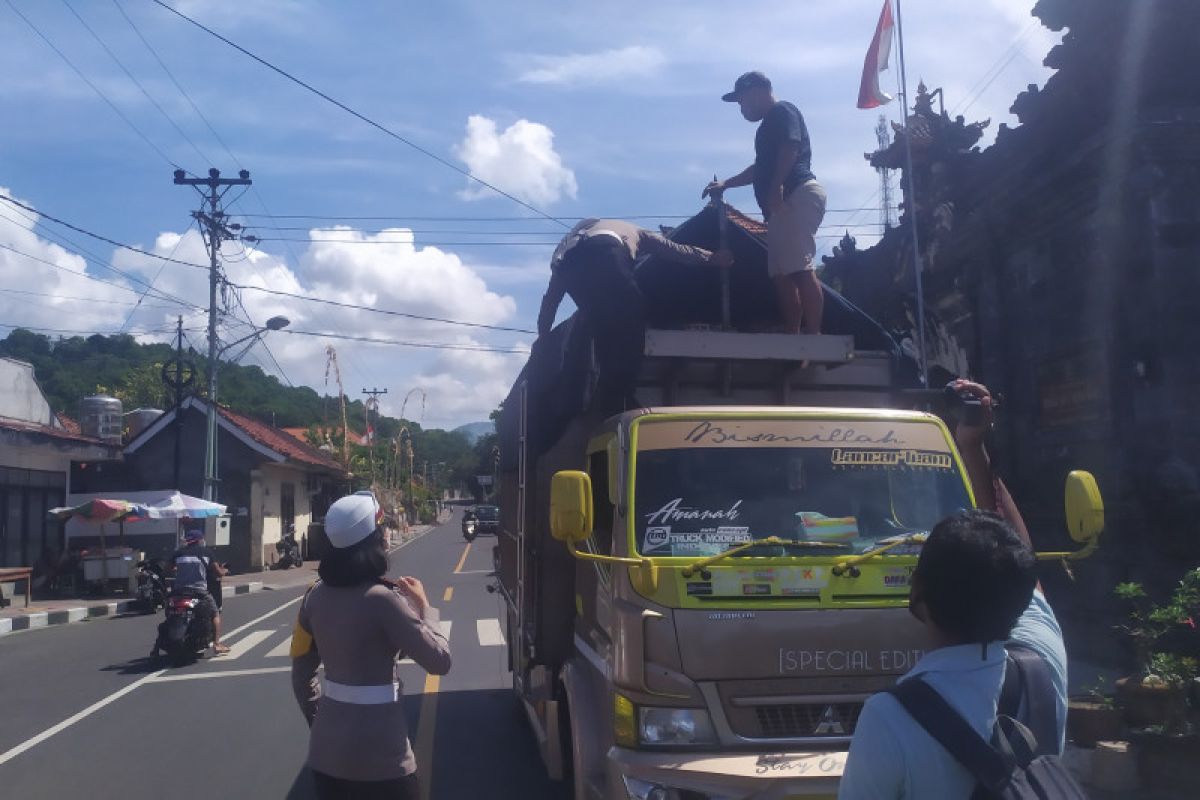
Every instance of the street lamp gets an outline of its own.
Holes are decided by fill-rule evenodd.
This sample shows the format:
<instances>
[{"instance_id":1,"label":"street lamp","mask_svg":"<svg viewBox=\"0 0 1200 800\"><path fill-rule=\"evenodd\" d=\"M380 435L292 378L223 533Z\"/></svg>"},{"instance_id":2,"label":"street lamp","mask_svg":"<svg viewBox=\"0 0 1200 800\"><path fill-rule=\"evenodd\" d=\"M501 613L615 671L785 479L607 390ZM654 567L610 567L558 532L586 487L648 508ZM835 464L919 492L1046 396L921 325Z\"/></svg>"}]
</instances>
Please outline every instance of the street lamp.
<instances>
[{"instance_id":1,"label":"street lamp","mask_svg":"<svg viewBox=\"0 0 1200 800\"><path fill-rule=\"evenodd\" d=\"M236 364L266 332L281 330L290 324L290 320L282 316L274 316L267 320L265 326L256 329L249 334L218 348L209 366L208 384L207 433L203 498L209 501L216 501L218 477L217 472L217 404L218 370L221 356L229 350L245 342L250 342L230 363Z\"/></svg>"}]
</instances>

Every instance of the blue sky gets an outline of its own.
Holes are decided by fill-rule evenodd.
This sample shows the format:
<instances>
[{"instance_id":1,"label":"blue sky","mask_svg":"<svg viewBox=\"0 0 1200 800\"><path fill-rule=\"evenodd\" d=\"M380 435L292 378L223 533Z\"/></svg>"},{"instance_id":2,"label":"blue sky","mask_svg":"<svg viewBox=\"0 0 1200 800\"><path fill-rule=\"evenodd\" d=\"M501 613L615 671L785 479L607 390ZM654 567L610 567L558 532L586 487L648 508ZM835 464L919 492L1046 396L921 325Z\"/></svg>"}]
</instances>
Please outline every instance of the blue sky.
<instances>
[{"instance_id":1,"label":"blue sky","mask_svg":"<svg viewBox=\"0 0 1200 800\"><path fill-rule=\"evenodd\" d=\"M469 183L463 176L355 119L145 0L6 0L0 3L0 98L8 124L0 126L0 190L37 209L124 242L189 261L207 261L189 215L198 197L171 182L172 161L192 172L251 170L256 186L230 209L237 215L313 215L327 219L238 218L266 241L248 250L229 244L227 272L235 283L438 317L531 329L559 228L510 201ZM877 179L861 157L874 147L875 113L854 108L862 62L880 10L880 0L715 3L705 2L372 2L368 0L170 0L170 4L380 122L402 136L555 216L689 215L700 209L699 191L714 173L727 177L750 163L754 128L719 98L746 69L763 69L805 115L813 141L814 170L829 192L825 249L850 225L863 246L874 240L879 212L842 210L878 206ZM204 306L207 294L204 271L119 251L1 206L0 323L88 331L132 330L155 339L180 310L158 296L135 307L138 285L76 255L78 245L177 298ZM1040 60L1057 37L1029 16L1032 0L909 0L903 4L909 81L944 87L947 107L972 119L992 117L989 142L1017 92L1049 77ZM501 399L524 358L520 354L420 348L330 340L337 348L347 392L386 385L385 411L398 414L400 400L412 387L425 389L425 424L446 426L483 418ZM526 349L532 337L336 309L245 290L241 299L254 323L284 313L298 330L500 349ZM324 389L326 338L278 333L267 341L288 380ZM15 5L142 133L137 133L13 11ZM123 9L224 142L227 152L121 14ZM202 347L204 318L185 308L191 341ZM151 102L72 13L73 9L142 85ZM222 324L226 341L248 331L233 317ZM245 359L279 372L260 346ZM728 197L744 210L755 210L748 189ZM336 221L346 215L389 219ZM882 111L898 118L896 102Z\"/></svg>"}]
</instances>

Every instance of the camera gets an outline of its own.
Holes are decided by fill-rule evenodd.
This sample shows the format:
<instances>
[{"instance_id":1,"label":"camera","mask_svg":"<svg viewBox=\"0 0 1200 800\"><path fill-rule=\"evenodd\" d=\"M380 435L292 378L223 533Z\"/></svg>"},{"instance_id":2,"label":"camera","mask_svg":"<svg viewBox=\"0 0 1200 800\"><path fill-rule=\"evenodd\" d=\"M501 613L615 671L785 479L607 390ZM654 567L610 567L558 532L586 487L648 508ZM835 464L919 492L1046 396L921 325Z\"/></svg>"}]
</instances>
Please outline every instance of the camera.
<instances>
[{"instance_id":1,"label":"camera","mask_svg":"<svg viewBox=\"0 0 1200 800\"><path fill-rule=\"evenodd\" d=\"M954 422L971 427L977 427L982 425L985 419L982 401L970 392L956 390L953 381L945 386L943 393L947 414ZM997 401L993 397L993 408Z\"/></svg>"}]
</instances>

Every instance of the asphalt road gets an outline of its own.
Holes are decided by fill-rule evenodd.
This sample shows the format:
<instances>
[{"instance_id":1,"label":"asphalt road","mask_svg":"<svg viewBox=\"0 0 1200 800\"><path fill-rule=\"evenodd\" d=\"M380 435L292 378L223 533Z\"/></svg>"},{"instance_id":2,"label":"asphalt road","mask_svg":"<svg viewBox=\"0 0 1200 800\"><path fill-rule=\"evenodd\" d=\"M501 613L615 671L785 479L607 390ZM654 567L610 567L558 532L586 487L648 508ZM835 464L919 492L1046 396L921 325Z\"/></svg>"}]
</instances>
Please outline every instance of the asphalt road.
<instances>
[{"instance_id":1,"label":"asphalt road","mask_svg":"<svg viewBox=\"0 0 1200 800\"><path fill-rule=\"evenodd\" d=\"M146 659L160 616L128 616L24 632L0 638L0 794L6 797L239 798L309 798L314 796L304 763L308 732L291 693L287 649L301 588L228 597L222 615L232 654L165 671ZM420 577L448 629L454 664L449 675L436 680L411 663L403 666L405 704L427 798L560 798L568 792L546 780L532 736L511 693L497 596L487 592L494 539L483 536L468 547L460 536L458 516L391 554L393 573Z\"/></svg>"}]
</instances>

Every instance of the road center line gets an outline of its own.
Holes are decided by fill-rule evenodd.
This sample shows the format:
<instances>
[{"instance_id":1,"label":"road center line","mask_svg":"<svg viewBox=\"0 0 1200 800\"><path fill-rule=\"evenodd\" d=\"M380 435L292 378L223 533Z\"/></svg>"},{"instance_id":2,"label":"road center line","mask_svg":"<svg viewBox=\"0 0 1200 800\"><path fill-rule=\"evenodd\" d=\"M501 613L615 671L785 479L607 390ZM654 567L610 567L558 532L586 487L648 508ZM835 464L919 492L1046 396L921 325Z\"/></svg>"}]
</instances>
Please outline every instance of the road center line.
<instances>
[{"instance_id":1,"label":"road center line","mask_svg":"<svg viewBox=\"0 0 1200 800\"><path fill-rule=\"evenodd\" d=\"M420 783L420 800L428 800L431 796L431 784L434 776L433 761L434 736L436 724L437 701L440 684L440 676L430 674L426 676L423 695L420 709L415 754L418 765L425 765L425 772Z\"/></svg>"},{"instance_id":2,"label":"road center line","mask_svg":"<svg viewBox=\"0 0 1200 800\"><path fill-rule=\"evenodd\" d=\"M456 574L460 573L473 543L474 542L467 542L458 563L454 570L455 575Z\"/></svg>"},{"instance_id":3,"label":"road center line","mask_svg":"<svg viewBox=\"0 0 1200 800\"><path fill-rule=\"evenodd\" d=\"M443 598L443 602L450 602L452 598L453 594L453 587L447 586L444 592Z\"/></svg>"},{"instance_id":4,"label":"road center line","mask_svg":"<svg viewBox=\"0 0 1200 800\"><path fill-rule=\"evenodd\" d=\"M0 766L98 711L145 684L154 681L168 671L164 669L145 676L114 692L55 725L6 751L0 755ZM224 633L224 636L233 636L292 605L297 603L304 597L302 595L287 602L239 627Z\"/></svg>"}]
</instances>

